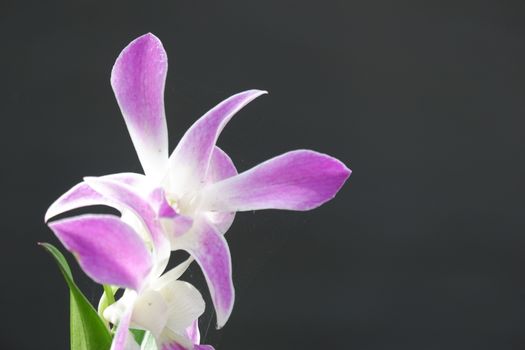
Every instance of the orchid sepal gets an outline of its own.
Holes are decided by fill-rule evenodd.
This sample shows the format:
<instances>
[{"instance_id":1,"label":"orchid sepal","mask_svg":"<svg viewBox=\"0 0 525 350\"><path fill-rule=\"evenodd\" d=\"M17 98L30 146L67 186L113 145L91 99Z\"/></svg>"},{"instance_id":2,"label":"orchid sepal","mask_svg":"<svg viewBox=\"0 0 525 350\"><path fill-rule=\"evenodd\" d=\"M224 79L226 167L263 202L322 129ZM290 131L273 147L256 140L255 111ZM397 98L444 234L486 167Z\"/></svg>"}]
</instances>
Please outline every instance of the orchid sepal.
<instances>
[{"instance_id":1,"label":"orchid sepal","mask_svg":"<svg viewBox=\"0 0 525 350\"><path fill-rule=\"evenodd\" d=\"M296 150L280 155L262 163L242 173L214 183L204 188L202 194L203 210L215 212L229 212L268 209L279 209L305 211L313 209L333 198L352 172L342 162L328 155L309 150Z\"/></svg>"},{"instance_id":2,"label":"orchid sepal","mask_svg":"<svg viewBox=\"0 0 525 350\"><path fill-rule=\"evenodd\" d=\"M168 137L164 106L164 88L167 72L167 55L160 40L152 34L148 33L132 41L121 53L114 64L111 75L111 84L137 153L146 175L150 177L155 177L165 171L165 167L168 156Z\"/></svg>"},{"instance_id":3,"label":"orchid sepal","mask_svg":"<svg viewBox=\"0 0 525 350\"><path fill-rule=\"evenodd\" d=\"M149 273L152 267L151 258L142 240L131 227L113 215L88 214L80 216L54 221L49 226L65 247L75 255L84 272L99 284L109 284L138 290L142 282Z\"/></svg>"},{"instance_id":4,"label":"orchid sepal","mask_svg":"<svg viewBox=\"0 0 525 350\"><path fill-rule=\"evenodd\" d=\"M232 311L235 297L235 292L232 280L232 274L231 257L228 245L222 234L204 219L195 223L191 231L174 242L172 248L176 250L181 249L187 251L194 258L201 268L205 277L215 309L217 317L217 329L222 328L227 321Z\"/></svg>"}]
</instances>

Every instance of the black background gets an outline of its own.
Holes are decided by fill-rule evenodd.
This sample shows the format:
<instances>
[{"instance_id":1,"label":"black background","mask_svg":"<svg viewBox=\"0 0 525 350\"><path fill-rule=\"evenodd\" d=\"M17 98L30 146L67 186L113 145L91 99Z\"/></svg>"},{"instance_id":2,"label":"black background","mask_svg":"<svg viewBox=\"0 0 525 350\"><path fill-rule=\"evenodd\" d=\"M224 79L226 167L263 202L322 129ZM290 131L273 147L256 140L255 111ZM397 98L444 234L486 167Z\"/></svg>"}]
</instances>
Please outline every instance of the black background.
<instances>
[{"instance_id":1,"label":"black background","mask_svg":"<svg viewBox=\"0 0 525 350\"><path fill-rule=\"evenodd\" d=\"M58 243L42 221L47 205L84 176L141 170L109 84L110 68L121 49L136 36L152 31L163 41L170 63L165 95L171 149L194 120L219 101L236 92L254 87L271 91L245 108L224 130L218 144L230 154L240 171L290 149L310 148L337 156L355 172L334 201L308 213L269 211L239 214L227 237L232 251L237 299L232 317L223 330L206 332L209 309L202 321L202 334L218 349L522 349L525 344L525 226L524 221L525 1L355 1L349 0L181 1L25 1L1 0L0 100L2 167L1 332L1 349L66 349L68 345L68 291L53 261L36 244L37 240ZM96 301L101 291L75 268L75 276L90 299ZM205 290L197 267L186 277Z\"/></svg>"}]
</instances>

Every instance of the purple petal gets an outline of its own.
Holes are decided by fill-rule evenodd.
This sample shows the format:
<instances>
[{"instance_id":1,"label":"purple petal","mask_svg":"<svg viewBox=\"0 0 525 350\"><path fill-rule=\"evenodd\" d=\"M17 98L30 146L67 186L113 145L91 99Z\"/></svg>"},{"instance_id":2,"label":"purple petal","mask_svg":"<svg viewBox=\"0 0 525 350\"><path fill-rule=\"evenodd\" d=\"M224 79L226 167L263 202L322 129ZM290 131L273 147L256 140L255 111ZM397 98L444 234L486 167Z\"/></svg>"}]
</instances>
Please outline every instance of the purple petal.
<instances>
[{"instance_id":1,"label":"purple petal","mask_svg":"<svg viewBox=\"0 0 525 350\"><path fill-rule=\"evenodd\" d=\"M163 257L169 253L169 243L163 233L162 228L159 224L155 210L151 206L147 198L142 197L134 188L125 184L109 179L89 177L85 179L89 186L112 202L117 203L118 206L125 208L133 212L144 224L150 234L158 254Z\"/></svg>"},{"instance_id":2,"label":"purple petal","mask_svg":"<svg viewBox=\"0 0 525 350\"><path fill-rule=\"evenodd\" d=\"M193 224L193 220L190 216L178 215L173 218L160 218L160 222L163 228L166 235L169 239L171 241L178 239L178 237L188 232L191 228Z\"/></svg>"},{"instance_id":3,"label":"purple petal","mask_svg":"<svg viewBox=\"0 0 525 350\"><path fill-rule=\"evenodd\" d=\"M213 211L242 211L264 209L310 210L321 205L334 197L352 172L340 161L327 155L308 150L297 150L278 156L234 177L229 178L209 186L203 193L203 200L206 209Z\"/></svg>"},{"instance_id":4,"label":"purple petal","mask_svg":"<svg viewBox=\"0 0 525 350\"><path fill-rule=\"evenodd\" d=\"M194 345L194 346L193 350L215 350L213 346L209 345Z\"/></svg>"},{"instance_id":5,"label":"purple petal","mask_svg":"<svg viewBox=\"0 0 525 350\"><path fill-rule=\"evenodd\" d=\"M112 206L105 198L95 191L84 182L81 182L73 187L56 200L48 209L45 215L45 223L51 218L64 212L81 207L93 205L105 205Z\"/></svg>"},{"instance_id":6,"label":"purple petal","mask_svg":"<svg viewBox=\"0 0 525 350\"><path fill-rule=\"evenodd\" d=\"M153 206L157 210L155 210L159 217L164 218L174 218L179 215L168 202L166 198L165 192L162 187L157 188L150 194L149 199Z\"/></svg>"},{"instance_id":7,"label":"purple petal","mask_svg":"<svg viewBox=\"0 0 525 350\"><path fill-rule=\"evenodd\" d=\"M49 226L67 249L76 256L80 265L86 274L98 283L111 285L138 290L151 269L152 264L150 255L142 240L132 228L113 215L85 215L56 221L49 224Z\"/></svg>"},{"instance_id":8,"label":"purple petal","mask_svg":"<svg viewBox=\"0 0 525 350\"><path fill-rule=\"evenodd\" d=\"M149 197L157 214L166 234L172 238L182 235L190 229L193 223L193 219L188 216L180 215L168 202L166 198L164 189L158 188L153 191Z\"/></svg>"},{"instance_id":9,"label":"purple petal","mask_svg":"<svg viewBox=\"0 0 525 350\"><path fill-rule=\"evenodd\" d=\"M235 95L225 100L212 109L193 124L183 137L170 157L170 172L173 178L173 186L182 186L183 188L174 188L175 192L197 189L205 179L207 171L215 144L220 133L227 123L238 111L255 98L267 92L256 90L250 90Z\"/></svg>"},{"instance_id":10,"label":"purple petal","mask_svg":"<svg viewBox=\"0 0 525 350\"><path fill-rule=\"evenodd\" d=\"M198 320L195 320L191 326L186 329L186 332L190 340L195 344L193 348L193 350L214 350L214 348L210 345L199 345L200 341L200 333L198 324Z\"/></svg>"},{"instance_id":11,"label":"purple petal","mask_svg":"<svg viewBox=\"0 0 525 350\"><path fill-rule=\"evenodd\" d=\"M172 248L173 250L182 249L190 253L195 259L200 266L206 279L211 296L217 315L217 327L220 328L226 323L231 313L234 302L234 289L232 281L231 258L228 245L222 234L215 229L204 220L195 223L193 228L186 234L175 241L176 245Z\"/></svg>"},{"instance_id":12,"label":"purple petal","mask_svg":"<svg viewBox=\"0 0 525 350\"><path fill-rule=\"evenodd\" d=\"M212 155L208 169L206 177L206 183L214 183L236 175L239 174L238 173L230 157L221 149L216 145L213 150Z\"/></svg>"},{"instance_id":13,"label":"purple petal","mask_svg":"<svg viewBox=\"0 0 525 350\"><path fill-rule=\"evenodd\" d=\"M215 146L207 173L206 183L211 184L230 177L237 175L237 171L230 157L222 150L219 147ZM223 234L229 229L235 218L235 212L208 212L207 215L209 221Z\"/></svg>"},{"instance_id":14,"label":"purple petal","mask_svg":"<svg viewBox=\"0 0 525 350\"><path fill-rule=\"evenodd\" d=\"M110 350L140 350L140 346L134 341L133 337L130 333L129 328L132 314L132 310L129 310L120 320L117 330L114 337Z\"/></svg>"},{"instance_id":15,"label":"purple petal","mask_svg":"<svg viewBox=\"0 0 525 350\"><path fill-rule=\"evenodd\" d=\"M181 345L175 341L172 341L161 344L160 350L187 350L189 349Z\"/></svg>"},{"instance_id":16,"label":"purple petal","mask_svg":"<svg viewBox=\"0 0 525 350\"><path fill-rule=\"evenodd\" d=\"M159 350L193 350L193 345L188 338L183 335L170 331L169 328L165 328L163 333L160 338L156 339L157 346Z\"/></svg>"},{"instance_id":17,"label":"purple petal","mask_svg":"<svg viewBox=\"0 0 525 350\"><path fill-rule=\"evenodd\" d=\"M114 65L111 76L111 84L139 158L146 174L154 177L163 175L168 160L168 138L164 106L164 89L167 72L167 56L160 40L152 34L148 33L134 40L121 52Z\"/></svg>"},{"instance_id":18,"label":"purple petal","mask_svg":"<svg viewBox=\"0 0 525 350\"><path fill-rule=\"evenodd\" d=\"M193 322L190 326L186 328L186 333L188 337L193 344L199 344L200 342L200 332L199 328L198 319L197 319L193 321Z\"/></svg>"},{"instance_id":19,"label":"purple petal","mask_svg":"<svg viewBox=\"0 0 525 350\"><path fill-rule=\"evenodd\" d=\"M59 197L48 209L45 215L45 223L51 218L67 211L86 206L97 205L105 205L114 207L118 210L122 209L114 203L105 198L84 182L81 182ZM134 186L143 187L146 185L146 179L144 175L132 173L120 173L105 176L101 178L110 179L114 181L120 182Z\"/></svg>"}]
</instances>

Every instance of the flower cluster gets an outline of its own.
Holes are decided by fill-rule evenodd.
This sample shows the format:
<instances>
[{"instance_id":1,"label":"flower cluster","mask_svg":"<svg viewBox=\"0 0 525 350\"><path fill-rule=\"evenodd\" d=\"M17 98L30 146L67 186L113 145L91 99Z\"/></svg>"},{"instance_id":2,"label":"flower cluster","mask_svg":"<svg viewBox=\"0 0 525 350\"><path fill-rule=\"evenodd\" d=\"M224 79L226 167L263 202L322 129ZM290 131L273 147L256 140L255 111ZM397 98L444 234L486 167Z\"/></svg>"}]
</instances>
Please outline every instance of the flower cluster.
<instances>
[{"instance_id":1,"label":"flower cluster","mask_svg":"<svg viewBox=\"0 0 525 350\"><path fill-rule=\"evenodd\" d=\"M145 174L121 173L97 177L87 177L56 200L49 208L45 217L46 222L54 216L76 208L94 205L105 205L117 209L122 215L87 214L49 222L49 226L68 251L74 254L84 272L97 283L125 290L120 298L103 310L103 318L116 328L111 349L117 350L139 348L129 329L147 330L154 338L158 349L213 349L208 345L200 345L198 318L204 312L205 304L199 291L192 285L179 279L193 261L199 265L205 277L216 314L218 328L225 326L234 305L231 255L224 235L231 225L236 212L271 208L302 211L315 208L334 197L351 173L343 163L327 155L308 150L291 151L264 162L239 174L229 156L216 145L219 134L233 116L248 103L267 92L258 90L250 90L239 93L218 104L193 124L172 153L168 156L168 138L164 105L164 88L167 71L167 56L159 39L150 33L136 39L125 48L115 62L111 76L111 84ZM184 250L190 254L189 260L165 272L171 251Z\"/></svg>"}]
</instances>

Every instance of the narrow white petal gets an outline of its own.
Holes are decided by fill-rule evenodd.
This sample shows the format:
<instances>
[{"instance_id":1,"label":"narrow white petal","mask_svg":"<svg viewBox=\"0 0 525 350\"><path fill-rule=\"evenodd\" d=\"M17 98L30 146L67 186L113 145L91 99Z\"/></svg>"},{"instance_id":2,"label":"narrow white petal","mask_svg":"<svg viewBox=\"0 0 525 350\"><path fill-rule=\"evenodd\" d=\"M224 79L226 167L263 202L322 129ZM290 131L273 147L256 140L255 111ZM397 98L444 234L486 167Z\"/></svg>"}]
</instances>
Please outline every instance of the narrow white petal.
<instances>
[{"instance_id":1,"label":"narrow white petal","mask_svg":"<svg viewBox=\"0 0 525 350\"><path fill-rule=\"evenodd\" d=\"M164 274L153 282L152 283L151 288L156 290L160 290L169 284L173 282L178 280L184 273L190 265L194 260L191 256L190 258L175 267Z\"/></svg>"}]
</instances>

